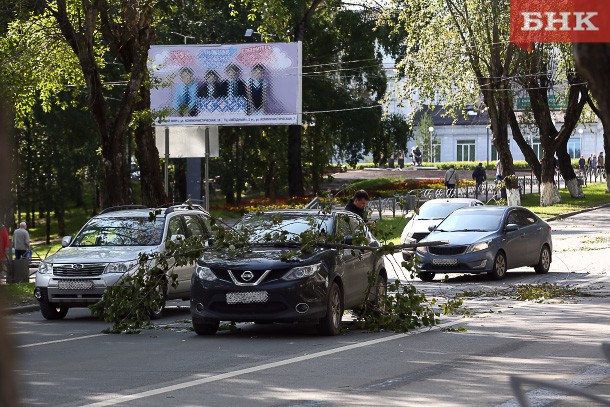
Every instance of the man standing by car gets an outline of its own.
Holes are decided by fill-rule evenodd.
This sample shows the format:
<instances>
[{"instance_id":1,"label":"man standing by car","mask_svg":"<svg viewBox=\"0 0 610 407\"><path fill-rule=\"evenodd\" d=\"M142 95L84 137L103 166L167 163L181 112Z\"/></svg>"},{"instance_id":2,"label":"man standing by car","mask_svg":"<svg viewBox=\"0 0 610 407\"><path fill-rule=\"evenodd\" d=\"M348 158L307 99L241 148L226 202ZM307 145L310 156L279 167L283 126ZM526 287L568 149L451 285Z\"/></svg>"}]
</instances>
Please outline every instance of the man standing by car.
<instances>
[{"instance_id":1,"label":"man standing by car","mask_svg":"<svg viewBox=\"0 0 610 407\"><path fill-rule=\"evenodd\" d=\"M359 216L367 223L367 215L365 209L366 205L369 200L369 196L367 192L363 190L359 190L355 192L353 199L352 198L348 203L344 209L351 212Z\"/></svg>"}]
</instances>

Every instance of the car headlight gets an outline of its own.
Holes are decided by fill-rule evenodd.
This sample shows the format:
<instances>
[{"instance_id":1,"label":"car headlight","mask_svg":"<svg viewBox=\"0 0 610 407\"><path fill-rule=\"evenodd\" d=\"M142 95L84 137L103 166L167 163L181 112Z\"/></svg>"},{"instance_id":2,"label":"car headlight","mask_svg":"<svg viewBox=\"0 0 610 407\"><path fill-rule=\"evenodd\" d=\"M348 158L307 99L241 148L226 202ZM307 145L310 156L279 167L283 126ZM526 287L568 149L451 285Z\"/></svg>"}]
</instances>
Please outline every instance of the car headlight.
<instances>
[{"instance_id":1,"label":"car headlight","mask_svg":"<svg viewBox=\"0 0 610 407\"><path fill-rule=\"evenodd\" d=\"M208 281L213 281L217 279L216 275L215 275L209 267L197 265L195 269L195 273L197 277L201 280Z\"/></svg>"},{"instance_id":2,"label":"car headlight","mask_svg":"<svg viewBox=\"0 0 610 407\"><path fill-rule=\"evenodd\" d=\"M137 267L138 265L138 260L131 260L133 261L121 262L110 263L105 267L104 273L118 273L123 274Z\"/></svg>"},{"instance_id":3,"label":"car headlight","mask_svg":"<svg viewBox=\"0 0 610 407\"><path fill-rule=\"evenodd\" d=\"M466 253L470 253L478 251L485 250L489 248L489 242L480 242L470 246L466 251Z\"/></svg>"},{"instance_id":4,"label":"car headlight","mask_svg":"<svg viewBox=\"0 0 610 407\"><path fill-rule=\"evenodd\" d=\"M292 269L281 278L284 280L290 281L293 280L300 279L312 276L318 272L321 267L321 263L316 263L318 264L308 265L309 266L296 267Z\"/></svg>"},{"instance_id":5,"label":"car headlight","mask_svg":"<svg viewBox=\"0 0 610 407\"><path fill-rule=\"evenodd\" d=\"M52 274L53 272L53 265L52 263L48 263L43 261L43 262L40 263L38 269L38 273L43 274L48 274L46 273Z\"/></svg>"},{"instance_id":6,"label":"car headlight","mask_svg":"<svg viewBox=\"0 0 610 407\"><path fill-rule=\"evenodd\" d=\"M422 254L427 253L428 253L428 246L418 246L416 249L417 252Z\"/></svg>"}]
</instances>

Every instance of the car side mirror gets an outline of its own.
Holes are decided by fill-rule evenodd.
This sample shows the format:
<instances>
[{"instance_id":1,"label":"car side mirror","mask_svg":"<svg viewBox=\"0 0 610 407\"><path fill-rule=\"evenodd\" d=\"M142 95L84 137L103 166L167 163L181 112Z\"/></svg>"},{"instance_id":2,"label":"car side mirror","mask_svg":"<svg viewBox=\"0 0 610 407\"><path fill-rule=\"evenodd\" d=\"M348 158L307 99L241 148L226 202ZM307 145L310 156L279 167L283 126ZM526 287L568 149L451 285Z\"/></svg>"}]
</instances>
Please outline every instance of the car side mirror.
<instances>
[{"instance_id":1,"label":"car side mirror","mask_svg":"<svg viewBox=\"0 0 610 407\"><path fill-rule=\"evenodd\" d=\"M210 247L214 245L215 241L215 239L213 238L208 238L206 242L206 247Z\"/></svg>"},{"instance_id":2,"label":"car side mirror","mask_svg":"<svg viewBox=\"0 0 610 407\"><path fill-rule=\"evenodd\" d=\"M435 230L437 226L438 225L431 224L433 225L429 225L428 228L429 232L431 232Z\"/></svg>"},{"instance_id":3,"label":"car side mirror","mask_svg":"<svg viewBox=\"0 0 610 407\"><path fill-rule=\"evenodd\" d=\"M63 247L67 247L71 243L72 237L70 236L65 236L62 238L61 245Z\"/></svg>"},{"instance_id":4,"label":"car side mirror","mask_svg":"<svg viewBox=\"0 0 610 407\"><path fill-rule=\"evenodd\" d=\"M353 243L353 237L348 235L343 238L343 243L347 245L352 245Z\"/></svg>"},{"instance_id":5,"label":"car side mirror","mask_svg":"<svg viewBox=\"0 0 610 407\"><path fill-rule=\"evenodd\" d=\"M510 232L517 231L519 228L520 227L516 224L507 224L504 229L505 232Z\"/></svg>"},{"instance_id":6,"label":"car side mirror","mask_svg":"<svg viewBox=\"0 0 610 407\"><path fill-rule=\"evenodd\" d=\"M181 234L171 235L170 240L173 242L178 242L180 240L184 240L185 238L185 236Z\"/></svg>"}]
</instances>

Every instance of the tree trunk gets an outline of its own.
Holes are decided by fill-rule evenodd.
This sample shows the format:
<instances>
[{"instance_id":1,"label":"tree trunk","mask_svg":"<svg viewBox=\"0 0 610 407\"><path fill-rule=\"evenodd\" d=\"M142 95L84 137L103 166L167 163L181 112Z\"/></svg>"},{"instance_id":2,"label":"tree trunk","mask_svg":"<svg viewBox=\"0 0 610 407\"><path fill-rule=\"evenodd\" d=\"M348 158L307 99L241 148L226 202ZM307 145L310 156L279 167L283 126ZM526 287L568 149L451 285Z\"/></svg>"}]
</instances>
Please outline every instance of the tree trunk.
<instances>
[{"instance_id":1,"label":"tree trunk","mask_svg":"<svg viewBox=\"0 0 610 407\"><path fill-rule=\"evenodd\" d=\"M275 189L273 186L275 175L276 162L272 157L267 164L267 170L265 176L264 184L265 196L267 198L275 198Z\"/></svg>"},{"instance_id":2,"label":"tree trunk","mask_svg":"<svg viewBox=\"0 0 610 407\"><path fill-rule=\"evenodd\" d=\"M557 154L559 167L563 178L569 191L572 198L583 198L584 194L581 187L578 184L577 178L573 168L571 164L571 158L568 152L568 140L567 138L561 142L557 150Z\"/></svg>"},{"instance_id":3,"label":"tree trunk","mask_svg":"<svg viewBox=\"0 0 610 407\"><path fill-rule=\"evenodd\" d=\"M304 196L304 189L301 152L302 138L302 128L298 125L288 126L288 145L287 149L288 171L288 187L290 196Z\"/></svg>"},{"instance_id":4,"label":"tree trunk","mask_svg":"<svg viewBox=\"0 0 610 407\"><path fill-rule=\"evenodd\" d=\"M542 182L540 185L540 205L544 207L545 206L551 206L557 203L561 203L561 197L556 186L553 182Z\"/></svg>"},{"instance_id":5,"label":"tree trunk","mask_svg":"<svg viewBox=\"0 0 610 407\"><path fill-rule=\"evenodd\" d=\"M512 206L518 206L521 204L520 195L520 191L518 188L514 188L510 189L506 188L507 200L507 205Z\"/></svg>"},{"instance_id":6,"label":"tree trunk","mask_svg":"<svg viewBox=\"0 0 610 407\"><path fill-rule=\"evenodd\" d=\"M610 169L610 164L608 160L608 154L610 151L610 43L579 43L574 45L573 51L578 71L584 76L589 83L589 87L598 104L599 114L604 130L604 147L606 159L605 164L606 174L608 174ZM610 194L610 183L606 177L606 192Z\"/></svg>"},{"instance_id":7,"label":"tree trunk","mask_svg":"<svg viewBox=\"0 0 610 407\"><path fill-rule=\"evenodd\" d=\"M143 119L135 130L135 137L136 143L135 154L140 171L140 179L143 203L150 207L157 207L167 202L167 197L164 187L164 182L161 176L159 153L155 144L154 133L154 129L150 121ZM136 111L145 111L150 109L150 90L143 86L140 90L141 98L136 105Z\"/></svg>"}]
</instances>

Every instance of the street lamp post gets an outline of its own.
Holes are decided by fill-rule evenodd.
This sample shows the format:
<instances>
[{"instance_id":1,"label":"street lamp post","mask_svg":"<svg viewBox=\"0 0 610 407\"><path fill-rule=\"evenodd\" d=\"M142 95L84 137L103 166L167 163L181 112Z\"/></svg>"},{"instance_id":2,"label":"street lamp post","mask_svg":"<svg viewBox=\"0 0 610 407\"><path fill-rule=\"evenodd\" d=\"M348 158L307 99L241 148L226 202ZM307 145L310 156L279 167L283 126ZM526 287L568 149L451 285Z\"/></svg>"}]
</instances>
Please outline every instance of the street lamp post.
<instances>
[{"instance_id":1,"label":"street lamp post","mask_svg":"<svg viewBox=\"0 0 610 407\"><path fill-rule=\"evenodd\" d=\"M490 150L490 142L489 133L490 127L488 126L486 127L487 143L487 166L489 166Z\"/></svg>"},{"instance_id":2,"label":"street lamp post","mask_svg":"<svg viewBox=\"0 0 610 407\"><path fill-rule=\"evenodd\" d=\"M429 162L433 162L433 158L432 147L433 147L432 140L432 136L434 131L434 127L431 126L428 128L429 132L429 136L430 140L429 145L430 146L429 153Z\"/></svg>"},{"instance_id":3,"label":"street lamp post","mask_svg":"<svg viewBox=\"0 0 610 407\"><path fill-rule=\"evenodd\" d=\"M184 43L185 44L187 44L187 40L188 38L193 39L196 37L185 35L177 32L173 32L172 30L171 34L174 34L183 37Z\"/></svg>"}]
</instances>

